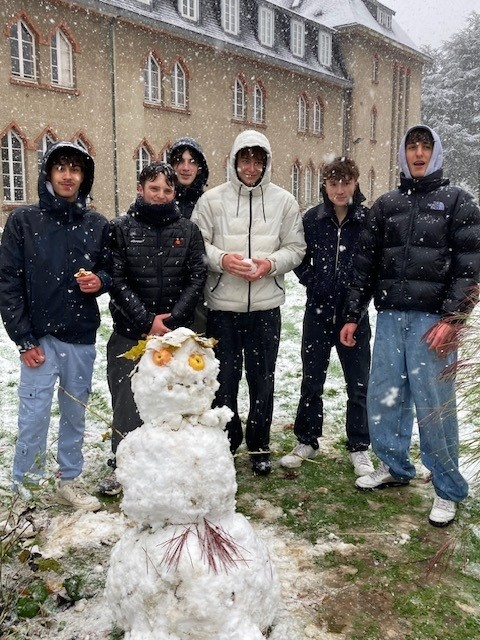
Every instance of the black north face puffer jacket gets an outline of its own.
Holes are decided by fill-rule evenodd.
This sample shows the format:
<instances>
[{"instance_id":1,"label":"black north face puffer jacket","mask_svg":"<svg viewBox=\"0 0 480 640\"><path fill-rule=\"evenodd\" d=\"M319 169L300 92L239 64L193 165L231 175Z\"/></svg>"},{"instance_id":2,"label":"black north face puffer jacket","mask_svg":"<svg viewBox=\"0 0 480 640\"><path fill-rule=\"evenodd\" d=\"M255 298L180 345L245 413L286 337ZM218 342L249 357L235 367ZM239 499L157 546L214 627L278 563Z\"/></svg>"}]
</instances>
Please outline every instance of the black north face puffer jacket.
<instances>
[{"instance_id":1,"label":"black north face puffer jacket","mask_svg":"<svg viewBox=\"0 0 480 640\"><path fill-rule=\"evenodd\" d=\"M382 196L374 203L365 227L360 237L354 272L353 285L350 289L345 311L347 322L357 322L366 309L372 295L377 310L414 310L439 314L443 317L470 311L474 303L472 296L476 288L480 264L480 213L470 194L462 189L449 185L449 181L443 178L440 169L425 177L415 180L402 175L400 187Z\"/></svg>"},{"instance_id":2,"label":"black north face puffer jacket","mask_svg":"<svg viewBox=\"0 0 480 640\"><path fill-rule=\"evenodd\" d=\"M182 326L188 326L192 321L194 310L203 290L206 277L206 263L203 239L197 226L189 220L182 218L175 204L148 205L139 196L128 212L112 221L113 250L113 281L110 308L116 332L137 341L147 334L153 322L155 315L170 312L173 316L165 321L165 325L172 329Z\"/></svg>"}]
</instances>

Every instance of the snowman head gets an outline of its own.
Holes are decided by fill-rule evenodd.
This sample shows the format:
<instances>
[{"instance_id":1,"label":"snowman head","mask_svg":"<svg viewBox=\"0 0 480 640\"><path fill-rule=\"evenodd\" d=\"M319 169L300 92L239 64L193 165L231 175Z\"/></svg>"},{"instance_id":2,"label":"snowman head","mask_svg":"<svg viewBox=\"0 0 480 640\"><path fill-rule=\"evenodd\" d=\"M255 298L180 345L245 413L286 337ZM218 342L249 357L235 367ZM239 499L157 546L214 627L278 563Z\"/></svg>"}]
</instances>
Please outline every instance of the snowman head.
<instances>
[{"instance_id":1,"label":"snowman head","mask_svg":"<svg viewBox=\"0 0 480 640\"><path fill-rule=\"evenodd\" d=\"M189 329L181 327L163 336L153 336L148 339L145 351L132 375L132 388L141 419L144 423L154 420L168 422L168 416L183 416L200 415L210 408L219 385L217 379L219 364L214 355L213 347L216 341L199 336Z\"/></svg>"}]
</instances>

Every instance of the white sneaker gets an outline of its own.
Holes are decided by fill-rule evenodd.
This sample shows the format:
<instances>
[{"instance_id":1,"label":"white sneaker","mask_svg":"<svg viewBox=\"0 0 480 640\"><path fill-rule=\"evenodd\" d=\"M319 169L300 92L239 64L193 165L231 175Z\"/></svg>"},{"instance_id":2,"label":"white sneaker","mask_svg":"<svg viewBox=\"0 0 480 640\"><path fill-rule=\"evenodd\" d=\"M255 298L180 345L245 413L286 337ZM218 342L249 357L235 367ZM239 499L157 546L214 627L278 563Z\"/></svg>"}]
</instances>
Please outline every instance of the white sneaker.
<instances>
[{"instance_id":1,"label":"white sneaker","mask_svg":"<svg viewBox=\"0 0 480 640\"><path fill-rule=\"evenodd\" d=\"M374 467L371 461L369 454L367 450L360 451L350 452L350 459L353 465L355 475L359 477L369 475L375 471Z\"/></svg>"},{"instance_id":2,"label":"white sneaker","mask_svg":"<svg viewBox=\"0 0 480 640\"><path fill-rule=\"evenodd\" d=\"M446 527L454 521L456 513L457 506L455 502L442 498L436 495L434 499L433 505L429 515L429 522L432 526L439 527Z\"/></svg>"},{"instance_id":3,"label":"white sneaker","mask_svg":"<svg viewBox=\"0 0 480 640\"><path fill-rule=\"evenodd\" d=\"M302 462L306 459L313 459L318 455L319 451L318 449L314 449L312 446L304 444L298 443L292 451L291 453L281 458L280 461L281 466L288 468L297 468L301 466Z\"/></svg>"},{"instance_id":4,"label":"white sneaker","mask_svg":"<svg viewBox=\"0 0 480 640\"><path fill-rule=\"evenodd\" d=\"M391 476L388 466L382 462L378 468L370 474L357 478L355 484L356 488L363 490L382 489L388 487L405 486L409 484L409 481L400 481Z\"/></svg>"},{"instance_id":5,"label":"white sneaker","mask_svg":"<svg viewBox=\"0 0 480 640\"><path fill-rule=\"evenodd\" d=\"M69 480L56 479L56 498L59 504L73 507L76 509L88 511L98 511L101 507L101 503L97 498L88 494L81 485L77 479Z\"/></svg>"}]
</instances>

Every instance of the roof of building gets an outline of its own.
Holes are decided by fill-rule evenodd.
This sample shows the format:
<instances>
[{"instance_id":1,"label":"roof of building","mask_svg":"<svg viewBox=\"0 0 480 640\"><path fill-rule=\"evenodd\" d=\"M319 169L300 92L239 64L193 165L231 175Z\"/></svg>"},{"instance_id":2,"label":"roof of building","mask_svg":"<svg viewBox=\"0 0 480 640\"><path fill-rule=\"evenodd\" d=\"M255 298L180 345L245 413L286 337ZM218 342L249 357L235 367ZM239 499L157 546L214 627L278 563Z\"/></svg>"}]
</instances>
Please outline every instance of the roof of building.
<instances>
[{"instance_id":1,"label":"roof of building","mask_svg":"<svg viewBox=\"0 0 480 640\"><path fill-rule=\"evenodd\" d=\"M259 42L254 23L249 17L247 12L241 12L241 27L239 36L229 34L221 26L219 1L199 0L201 17L197 22L184 18L178 10L178 0L76 0L75 4L91 7L111 16L133 20L150 27L167 29L179 35L187 33L192 38L219 48L236 52L297 71L306 71L336 84L347 85L351 82L346 78L341 62L336 55L332 55L332 65L328 67L320 65L314 46L305 46L305 56L300 59L292 54L289 44L289 20L293 15L303 19L314 30L324 30L331 33L353 29L361 29L374 36L386 39L394 46L407 47L412 54L422 55L417 47L395 21L393 11L376 0L264 0L258 3L276 10L275 46L271 48L264 46ZM367 4L374 10L379 5L392 16L391 29L381 25L369 10ZM247 5L252 6L251 0Z\"/></svg>"}]
</instances>

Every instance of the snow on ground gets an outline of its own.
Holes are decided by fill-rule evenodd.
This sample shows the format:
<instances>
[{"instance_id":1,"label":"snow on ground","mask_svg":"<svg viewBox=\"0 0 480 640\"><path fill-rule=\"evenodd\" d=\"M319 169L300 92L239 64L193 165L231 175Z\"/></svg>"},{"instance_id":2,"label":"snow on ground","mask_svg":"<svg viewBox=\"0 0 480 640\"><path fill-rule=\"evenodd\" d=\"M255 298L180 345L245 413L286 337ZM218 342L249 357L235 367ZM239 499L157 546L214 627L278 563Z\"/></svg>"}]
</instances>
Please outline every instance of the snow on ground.
<instances>
[{"instance_id":1,"label":"snow on ground","mask_svg":"<svg viewBox=\"0 0 480 640\"><path fill-rule=\"evenodd\" d=\"M321 573L313 567L312 558L325 551L318 545L313 546L282 529L281 535L274 524L281 515L273 505L259 503L264 523L256 526L259 536L265 541L276 564L282 588L282 605L271 640L309 640L331 640L340 637L320 630L314 623L313 610L315 603L309 601L311 594L325 592ZM45 557L59 558L68 556L69 549L81 549L90 564L90 570L102 583L105 579L111 547L128 525L122 514L105 510L96 514L70 513L49 517L47 508L43 521L38 524L43 527L38 548ZM276 391L273 431L281 431L285 425L293 422L301 381L300 340L305 294L292 273L287 278L287 302L283 309L283 334L277 366ZM88 415L85 442L85 477L92 487L107 471L105 464L110 448L109 441L102 440L110 419L109 395L106 377L106 361L105 348L111 328L111 320L108 313L108 295L100 299L102 323L98 336L93 392ZM0 325L0 366L3 378L0 387L0 499L2 503L9 500L10 473L16 435L18 363L18 352ZM24 625L36 625L32 635L24 636L56 640L107 640L113 627L102 591L97 597L78 602L76 606L56 614L59 625L38 626L36 621L26 621ZM321 446L327 450L343 435L342 420L337 418L344 413L345 397L343 380L330 376L327 380L326 392L331 387L337 392L325 396L325 434ZM54 407L49 439L49 472L55 472L55 438L57 414ZM479 465L462 465L465 475L472 478ZM243 384L240 408L245 415L247 397L246 388ZM461 438L471 436L471 427L466 426ZM327 543L334 546L341 543L333 539ZM337 359L332 351L332 361Z\"/></svg>"}]
</instances>

